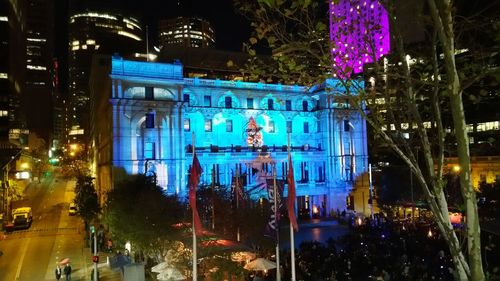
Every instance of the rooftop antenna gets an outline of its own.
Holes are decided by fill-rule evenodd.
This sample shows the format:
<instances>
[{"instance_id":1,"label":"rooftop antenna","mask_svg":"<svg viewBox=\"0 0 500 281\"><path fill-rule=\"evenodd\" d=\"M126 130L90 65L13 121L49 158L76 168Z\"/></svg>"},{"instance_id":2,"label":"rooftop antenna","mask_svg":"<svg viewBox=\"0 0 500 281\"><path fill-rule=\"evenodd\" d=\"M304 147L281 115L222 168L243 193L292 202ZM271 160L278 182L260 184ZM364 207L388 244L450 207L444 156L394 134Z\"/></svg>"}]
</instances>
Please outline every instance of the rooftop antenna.
<instances>
[{"instance_id":1,"label":"rooftop antenna","mask_svg":"<svg viewBox=\"0 0 500 281\"><path fill-rule=\"evenodd\" d=\"M148 25L146 25L146 58L148 63L149 61L149 44L148 40L149 42L148 35Z\"/></svg>"}]
</instances>

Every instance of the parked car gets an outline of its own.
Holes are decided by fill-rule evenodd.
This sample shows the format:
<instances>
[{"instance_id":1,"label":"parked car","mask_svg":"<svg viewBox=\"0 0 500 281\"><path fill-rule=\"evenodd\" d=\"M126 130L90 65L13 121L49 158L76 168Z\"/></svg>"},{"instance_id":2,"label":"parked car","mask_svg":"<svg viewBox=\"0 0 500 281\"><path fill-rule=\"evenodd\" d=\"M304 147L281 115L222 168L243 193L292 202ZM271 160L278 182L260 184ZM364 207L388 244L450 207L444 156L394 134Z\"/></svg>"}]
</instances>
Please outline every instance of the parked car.
<instances>
[{"instance_id":1,"label":"parked car","mask_svg":"<svg viewBox=\"0 0 500 281\"><path fill-rule=\"evenodd\" d=\"M72 216L77 214L77 207L75 203L70 203L69 208L69 215Z\"/></svg>"}]
</instances>

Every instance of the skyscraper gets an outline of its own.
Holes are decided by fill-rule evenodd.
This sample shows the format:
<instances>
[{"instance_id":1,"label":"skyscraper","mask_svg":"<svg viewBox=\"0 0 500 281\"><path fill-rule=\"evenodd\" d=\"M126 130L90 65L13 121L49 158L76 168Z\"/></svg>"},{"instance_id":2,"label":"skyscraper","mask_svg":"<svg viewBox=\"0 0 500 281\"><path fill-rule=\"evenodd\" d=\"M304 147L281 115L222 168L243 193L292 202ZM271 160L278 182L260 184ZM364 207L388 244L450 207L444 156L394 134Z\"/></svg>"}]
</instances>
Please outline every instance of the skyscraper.
<instances>
[{"instance_id":1,"label":"skyscraper","mask_svg":"<svg viewBox=\"0 0 500 281\"><path fill-rule=\"evenodd\" d=\"M51 74L52 72L52 61L54 54L54 1L48 0L28 0L26 4L26 75L25 90L22 95L23 97L22 101L23 109L26 114L28 128L46 141L50 141L52 129L52 111L53 107L52 102L53 86Z\"/></svg>"},{"instance_id":2,"label":"skyscraper","mask_svg":"<svg viewBox=\"0 0 500 281\"><path fill-rule=\"evenodd\" d=\"M118 53L125 56L146 48L143 39L144 31L137 18L127 15L122 11L116 11L97 4L93 6L86 5L82 6L70 5L69 30L69 48L68 63L69 73L68 84L69 88L68 107L68 119L70 126L68 130L68 142L79 142L85 145L86 141L84 136L88 136L89 122L89 90L88 86L92 57L96 53L111 54Z\"/></svg>"},{"instance_id":3,"label":"skyscraper","mask_svg":"<svg viewBox=\"0 0 500 281\"><path fill-rule=\"evenodd\" d=\"M331 50L334 76L349 77L352 72L357 73L362 72L364 63L372 63L374 59L378 59L383 55L389 53L390 44L388 14L384 7L376 0L342 0L337 3L330 1L330 40L333 46Z\"/></svg>"},{"instance_id":4,"label":"skyscraper","mask_svg":"<svg viewBox=\"0 0 500 281\"><path fill-rule=\"evenodd\" d=\"M9 25L8 21L9 15L9 2L4 0L0 2L0 139L7 139L9 126L8 127L9 99L9 68Z\"/></svg>"},{"instance_id":5,"label":"skyscraper","mask_svg":"<svg viewBox=\"0 0 500 281\"><path fill-rule=\"evenodd\" d=\"M26 120L21 109L21 96L24 90L25 84L25 72L26 65L24 64L26 53L26 41L25 36L26 32L25 23L24 2L15 2L2 0L0 3L0 38L1 42L0 49L0 139L5 142L10 139L19 140L20 135L26 132Z\"/></svg>"},{"instance_id":6,"label":"skyscraper","mask_svg":"<svg viewBox=\"0 0 500 281\"><path fill-rule=\"evenodd\" d=\"M189 47L197 47L206 48L215 46L215 33L210 23L206 20L196 17L179 17L159 21L159 39L160 47L176 46Z\"/></svg>"}]
</instances>

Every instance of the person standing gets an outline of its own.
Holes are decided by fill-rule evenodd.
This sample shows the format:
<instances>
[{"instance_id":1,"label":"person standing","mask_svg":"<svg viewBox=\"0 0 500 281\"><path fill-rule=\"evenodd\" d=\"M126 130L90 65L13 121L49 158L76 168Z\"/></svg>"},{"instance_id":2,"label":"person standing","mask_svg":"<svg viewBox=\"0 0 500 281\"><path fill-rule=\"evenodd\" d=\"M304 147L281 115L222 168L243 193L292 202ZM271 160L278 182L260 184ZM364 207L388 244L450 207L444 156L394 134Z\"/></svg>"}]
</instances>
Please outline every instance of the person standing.
<instances>
[{"instance_id":1,"label":"person standing","mask_svg":"<svg viewBox=\"0 0 500 281\"><path fill-rule=\"evenodd\" d=\"M64 268L64 272L66 280L67 281L71 281L71 275L72 269L70 264L68 263L67 263Z\"/></svg>"},{"instance_id":2,"label":"person standing","mask_svg":"<svg viewBox=\"0 0 500 281\"><path fill-rule=\"evenodd\" d=\"M55 271L55 276L56 280L60 280L60 279L62 275L62 271L60 266L58 265L57 264Z\"/></svg>"}]
</instances>

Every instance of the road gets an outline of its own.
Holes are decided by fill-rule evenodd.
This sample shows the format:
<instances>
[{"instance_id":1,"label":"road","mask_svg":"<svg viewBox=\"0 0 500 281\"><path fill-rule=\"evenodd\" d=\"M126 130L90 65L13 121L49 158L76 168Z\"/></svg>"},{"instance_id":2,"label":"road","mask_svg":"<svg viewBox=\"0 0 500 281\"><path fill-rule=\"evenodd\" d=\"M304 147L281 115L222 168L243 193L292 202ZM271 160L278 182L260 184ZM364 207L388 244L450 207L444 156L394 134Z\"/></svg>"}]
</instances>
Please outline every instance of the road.
<instances>
[{"instance_id":1,"label":"road","mask_svg":"<svg viewBox=\"0 0 500 281\"><path fill-rule=\"evenodd\" d=\"M26 196L33 212L33 222L31 228L24 230L19 230L5 236L0 242L0 248L4 253L0 260L0 281L23 281L54 280L54 270L57 262L64 258L70 258L73 269L73 280L78 280L78 276L85 276L87 271L83 246L82 225L78 217L68 215L69 202L74 198L74 181L67 181L55 178L47 178L40 184L31 184L26 191Z\"/></svg>"}]
</instances>

